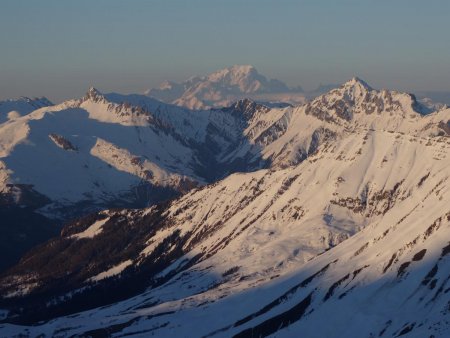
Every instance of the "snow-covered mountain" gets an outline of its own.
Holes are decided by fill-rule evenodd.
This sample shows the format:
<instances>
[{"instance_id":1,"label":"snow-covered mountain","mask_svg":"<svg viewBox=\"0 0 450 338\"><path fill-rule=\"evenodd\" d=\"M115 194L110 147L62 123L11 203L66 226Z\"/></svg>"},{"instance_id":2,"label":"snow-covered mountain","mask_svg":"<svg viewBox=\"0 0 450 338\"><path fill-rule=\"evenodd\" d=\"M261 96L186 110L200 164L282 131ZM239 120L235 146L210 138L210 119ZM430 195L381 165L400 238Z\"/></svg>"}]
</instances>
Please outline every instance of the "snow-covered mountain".
<instances>
[{"instance_id":1,"label":"snow-covered mountain","mask_svg":"<svg viewBox=\"0 0 450 338\"><path fill-rule=\"evenodd\" d=\"M238 101L227 108L195 111L164 103L142 95L103 94L92 88L80 99L67 101L61 104L38 109L24 116L9 120L0 125L0 188L2 199L10 204L31 206L48 216L66 219L86 212L110 207L145 206L186 191L195 186L213 182L235 171L245 172L263 168L283 168L300 163L317 150L321 142L338 137L343 124L348 123L369 128L373 124L390 125L409 132L405 121L414 121L430 111L408 94L374 90L358 79L354 79L303 106L273 108L245 99ZM423 133L438 132L435 125L434 129Z\"/></svg>"},{"instance_id":2,"label":"snow-covered mountain","mask_svg":"<svg viewBox=\"0 0 450 338\"><path fill-rule=\"evenodd\" d=\"M164 152L164 147L148 147L147 142L156 139L154 130L150 128L149 115L130 105L109 101L92 88L84 98L65 102L59 105L42 108L0 125L1 145L0 154L1 158L0 183L4 199L9 199L17 204L28 204L33 203L40 207L48 206L47 214L57 215L58 210L67 206L71 208L77 203L89 203L95 208L96 202L119 200L131 192L131 186L138 187L140 182L164 181L169 186L183 181L184 177L176 172L172 174L146 162L146 153ZM33 195L33 200L22 202L23 196ZM172 153L178 150L179 142L174 143ZM153 102L147 98L148 104ZM140 197L136 191L136 198Z\"/></svg>"},{"instance_id":3,"label":"snow-covered mountain","mask_svg":"<svg viewBox=\"0 0 450 338\"><path fill-rule=\"evenodd\" d=\"M245 171L252 167L251 161L242 161L241 154L228 155L240 145L245 148L242 152L243 157L255 147L245 144L245 136L242 132L254 114L269 109L256 104L242 101L226 109L207 111L192 111L163 103L141 95L102 94L91 88L83 98L65 102L61 104L38 109L24 116L11 119L0 125L0 189L3 199L16 204L33 205L45 214L64 218L91 210L114 206L145 206L180 192L184 192L197 185L212 181L237 169ZM255 149L252 153L255 168L261 166ZM220 158L227 158L226 163Z\"/></svg>"},{"instance_id":4,"label":"snow-covered mountain","mask_svg":"<svg viewBox=\"0 0 450 338\"><path fill-rule=\"evenodd\" d=\"M114 207L143 207L171 198L187 191L193 187L214 181L232 172L253 170L267 165L260 158L257 147L249 144L243 132L253 115L269 108L246 101L239 102L229 108L209 111L192 111L163 103L142 95L102 94L92 87L83 98L45 107L33 103L34 111L22 102L14 105L12 101L4 105L6 112L13 107L20 108L21 113L9 114L8 120L0 124L0 237L0 254L5 258L0 263L0 270L15 262L24 251L58 233L58 223L93 211ZM242 153L228 156L229 152L234 152L240 144L244 149ZM252 161L241 157L251 153Z\"/></svg>"},{"instance_id":5,"label":"snow-covered mountain","mask_svg":"<svg viewBox=\"0 0 450 338\"><path fill-rule=\"evenodd\" d=\"M46 240L44 234L54 235L55 231L48 231L48 225L54 223L51 219L67 220L93 211L114 207L143 207L171 198L187 191L195 186L213 182L233 172L253 170L269 166L268 160L262 159L259 147L244 130L258 130L274 118L265 114L272 110L266 106L247 100L241 100L226 108L201 111L194 111L163 103L143 95L102 94L92 87L84 97L28 112L24 110L0 125L0 212L4 221L0 226L0 246L8 258L0 264L0 269L24 251L15 249L22 247L29 248L25 243L37 244L35 239ZM23 222L28 223L28 230L24 230Z\"/></svg>"},{"instance_id":6,"label":"snow-covered mountain","mask_svg":"<svg viewBox=\"0 0 450 338\"><path fill-rule=\"evenodd\" d=\"M306 102L305 96L301 87L291 89L285 84L279 80L269 79L259 73L253 66L247 65L236 65L231 67L219 70L205 76L198 76L192 77L181 83L177 83L169 81L162 83L160 87L148 90L146 94L164 102L193 109L208 109L212 107L221 107L228 106L239 99L248 98L258 101L266 102L284 102L297 104Z\"/></svg>"},{"instance_id":7,"label":"snow-covered mountain","mask_svg":"<svg viewBox=\"0 0 450 338\"><path fill-rule=\"evenodd\" d=\"M30 252L0 279L1 308L6 309L0 329L6 335L103 335L235 337L264 336L297 337L300 331L305 337L372 337L376 336L445 337L449 335L450 246L449 170L450 160L450 108L431 113L410 94L375 90L360 79L354 79L303 106L271 109L248 100L241 101L229 108L210 111L205 134L216 144L236 139L228 122L239 116L242 122L239 141L216 153L216 165L250 163L253 171L232 174L212 184L196 188L175 200L139 210L107 210L82 218L67 225L59 237ZM93 115L96 110L91 107L87 111Z\"/></svg>"}]
</instances>

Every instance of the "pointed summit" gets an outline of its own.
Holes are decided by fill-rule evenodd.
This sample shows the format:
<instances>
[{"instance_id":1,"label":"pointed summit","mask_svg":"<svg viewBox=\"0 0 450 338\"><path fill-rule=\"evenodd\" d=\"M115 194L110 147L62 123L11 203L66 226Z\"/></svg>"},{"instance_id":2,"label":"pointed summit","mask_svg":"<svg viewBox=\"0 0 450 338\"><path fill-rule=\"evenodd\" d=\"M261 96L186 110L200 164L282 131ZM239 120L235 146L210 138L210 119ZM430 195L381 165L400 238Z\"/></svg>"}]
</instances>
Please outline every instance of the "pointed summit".
<instances>
[{"instance_id":1,"label":"pointed summit","mask_svg":"<svg viewBox=\"0 0 450 338\"><path fill-rule=\"evenodd\" d=\"M90 86L87 92L88 95L99 95L100 93L95 87L91 86L91 88Z\"/></svg>"},{"instance_id":2,"label":"pointed summit","mask_svg":"<svg viewBox=\"0 0 450 338\"><path fill-rule=\"evenodd\" d=\"M384 89L380 91L372 88L364 81L357 77L354 77L337 88L327 93L318 97L309 103L306 108L306 112L315 116L322 120L333 121L338 121L338 119L349 121L355 119L359 115L363 116L372 114L377 115L385 114L388 116L405 116L417 114L422 115L430 112L427 108L418 103L414 95Z\"/></svg>"},{"instance_id":3,"label":"pointed summit","mask_svg":"<svg viewBox=\"0 0 450 338\"><path fill-rule=\"evenodd\" d=\"M86 94L83 99L84 101L89 100L93 100L91 101L97 102L102 99L104 99L103 94L98 91L95 87L91 86L88 90Z\"/></svg>"},{"instance_id":4,"label":"pointed summit","mask_svg":"<svg viewBox=\"0 0 450 338\"><path fill-rule=\"evenodd\" d=\"M244 119L249 120L253 117L256 112L260 112L267 113L270 109L266 106L262 104L256 102L248 98L244 98L237 101L230 106L226 108L222 108L222 111L227 111L231 112L236 115L244 117Z\"/></svg>"},{"instance_id":5,"label":"pointed summit","mask_svg":"<svg viewBox=\"0 0 450 338\"><path fill-rule=\"evenodd\" d=\"M356 87L363 88L367 90L372 90L374 89L363 80L356 76L351 79L343 84L342 87L347 87L345 88L352 87Z\"/></svg>"}]
</instances>

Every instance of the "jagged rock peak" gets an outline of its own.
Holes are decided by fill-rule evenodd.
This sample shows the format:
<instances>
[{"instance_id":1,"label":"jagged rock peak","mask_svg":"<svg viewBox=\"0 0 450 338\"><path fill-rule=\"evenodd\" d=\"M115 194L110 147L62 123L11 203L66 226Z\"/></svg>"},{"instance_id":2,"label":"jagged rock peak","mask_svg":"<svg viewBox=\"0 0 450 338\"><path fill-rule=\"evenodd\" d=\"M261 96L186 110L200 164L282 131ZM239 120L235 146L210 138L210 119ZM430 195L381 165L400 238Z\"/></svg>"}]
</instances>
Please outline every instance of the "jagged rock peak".
<instances>
[{"instance_id":1,"label":"jagged rock peak","mask_svg":"<svg viewBox=\"0 0 450 338\"><path fill-rule=\"evenodd\" d=\"M249 107L264 106L248 98L244 98L236 101L231 107L237 108L244 107L246 108Z\"/></svg>"},{"instance_id":2,"label":"jagged rock peak","mask_svg":"<svg viewBox=\"0 0 450 338\"><path fill-rule=\"evenodd\" d=\"M91 86L88 90L86 94L83 99L83 101L90 100L97 102L103 99L104 99L104 97L102 93L95 88L96 87Z\"/></svg>"},{"instance_id":3,"label":"jagged rock peak","mask_svg":"<svg viewBox=\"0 0 450 338\"><path fill-rule=\"evenodd\" d=\"M88 95L97 95L101 94L95 87L91 86L91 88L90 86L87 92Z\"/></svg>"},{"instance_id":4,"label":"jagged rock peak","mask_svg":"<svg viewBox=\"0 0 450 338\"><path fill-rule=\"evenodd\" d=\"M267 112L271 109L264 105L247 98L245 98L237 101L229 107L228 108L224 108L221 110L226 111L230 111L234 113L236 113L243 116L244 118L249 119L257 112L259 111L263 112Z\"/></svg>"}]
</instances>

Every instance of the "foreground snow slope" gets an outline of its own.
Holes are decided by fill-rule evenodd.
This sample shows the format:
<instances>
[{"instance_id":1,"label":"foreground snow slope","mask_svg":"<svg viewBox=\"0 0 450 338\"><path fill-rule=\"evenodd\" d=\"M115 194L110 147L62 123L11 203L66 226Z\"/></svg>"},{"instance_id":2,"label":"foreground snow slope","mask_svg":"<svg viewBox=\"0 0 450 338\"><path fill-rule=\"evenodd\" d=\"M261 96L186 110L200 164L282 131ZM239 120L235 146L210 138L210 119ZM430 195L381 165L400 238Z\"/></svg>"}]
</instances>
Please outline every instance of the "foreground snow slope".
<instances>
[{"instance_id":1,"label":"foreground snow slope","mask_svg":"<svg viewBox=\"0 0 450 338\"><path fill-rule=\"evenodd\" d=\"M390 337L394 336L417 337L447 337L450 331L449 317L450 212L448 205L448 172L440 171L432 174L403 201L351 238L282 277L270 279L272 273L266 272L265 281L252 288L238 272L220 273L221 266L207 270L198 266L175 276L165 285L119 303L51 321L45 324L31 327L4 325L2 329L5 334L25 333L33 336L39 334L69 336L73 334L107 334L115 335L198 337L260 336L295 337L300 333L306 337Z\"/></svg>"},{"instance_id":2,"label":"foreground snow slope","mask_svg":"<svg viewBox=\"0 0 450 338\"><path fill-rule=\"evenodd\" d=\"M243 131L260 146L263 158L270 159L271 167L253 172L234 174L216 183L190 192L172 202L141 210L110 210L84 218L67 226L60 237L31 252L0 280L1 306L11 310L1 329L5 334L58 335L88 334L179 336L297 336L301 331L306 337L437 336L448 336L450 261L449 155L450 143L448 130L450 110L444 110L424 116L418 113L414 97L400 93L375 91L357 78L303 107L277 109ZM56 318L34 326L19 326L51 318Z\"/></svg>"}]
</instances>

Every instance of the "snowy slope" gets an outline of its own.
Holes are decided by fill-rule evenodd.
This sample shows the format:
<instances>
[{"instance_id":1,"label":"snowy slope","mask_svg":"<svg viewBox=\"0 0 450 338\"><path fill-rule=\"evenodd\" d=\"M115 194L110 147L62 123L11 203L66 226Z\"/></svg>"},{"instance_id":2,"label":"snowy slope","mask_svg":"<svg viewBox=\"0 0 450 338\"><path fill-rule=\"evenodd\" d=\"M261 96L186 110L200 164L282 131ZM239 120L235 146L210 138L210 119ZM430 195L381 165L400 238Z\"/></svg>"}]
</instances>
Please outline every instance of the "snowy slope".
<instances>
[{"instance_id":1,"label":"snowy slope","mask_svg":"<svg viewBox=\"0 0 450 338\"><path fill-rule=\"evenodd\" d=\"M27 114L39 108L53 105L47 98L43 97L39 98L34 98L22 97L18 99L13 99L2 101L0 101L0 124L10 119L14 119Z\"/></svg>"},{"instance_id":2,"label":"snowy slope","mask_svg":"<svg viewBox=\"0 0 450 338\"><path fill-rule=\"evenodd\" d=\"M278 102L287 102L297 104L306 102L302 88L289 89L285 84L278 80L268 79L259 73L253 66L247 65L236 65L228 68L222 69L202 77L196 76L189 79L181 83L166 81L158 88L148 90L146 94L159 100L192 109L207 109L213 107L221 107L228 106L239 99L248 98L259 101Z\"/></svg>"},{"instance_id":3,"label":"snowy slope","mask_svg":"<svg viewBox=\"0 0 450 338\"><path fill-rule=\"evenodd\" d=\"M192 191L172 202L141 210L110 210L81 219L67 226L60 238L31 252L1 280L2 306L12 311L1 329L5 334L54 335L92 334L176 336L268 336L297 337L300 331L307 337L435 336L447 337L450 329L448 321L450 210L448 206L449 192L450 109L427 114L411 95L372 89L361 80L354 79L305 106L270 109L242 100L232 111L244 115L247 122L243 132L248 142L223 157L234 160L238 153L249 161L256 146L271 167L248 173L236 173L218 182ZM60 317L32 327L9 324L25 324L56 317Z\"/></svg>"},{"instance_id":4,"label":"snowy slope","mask_svg":"<svg viewBox=\"0 0 450 338\"><path fill-rule=\"evenodd\" d=\"M114 205L116 200L120 206L142 199L144 203L152 201L152 196L145 195L159 192L148 187L178 191L182 191L202 181L190 168L189 163L194 151L152 121L152 116L140 106L134 106L129 103L110 101L92 89L84 98L63 103L59 105L38 109L28 115L0 124L0 167L0 188L3 194L10 195L20 204L20 191L33 189L53 202L47 206L46 214L57 213L59 209L67 207L71 208L78 203L89 203L94 208ZM146 98L146 104L156 109L161 104ZM138 191L140 186L144 186L142 191ZM172 126L168 123L166 129Z\"/></svg>"}]
</instances>

